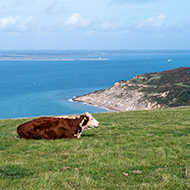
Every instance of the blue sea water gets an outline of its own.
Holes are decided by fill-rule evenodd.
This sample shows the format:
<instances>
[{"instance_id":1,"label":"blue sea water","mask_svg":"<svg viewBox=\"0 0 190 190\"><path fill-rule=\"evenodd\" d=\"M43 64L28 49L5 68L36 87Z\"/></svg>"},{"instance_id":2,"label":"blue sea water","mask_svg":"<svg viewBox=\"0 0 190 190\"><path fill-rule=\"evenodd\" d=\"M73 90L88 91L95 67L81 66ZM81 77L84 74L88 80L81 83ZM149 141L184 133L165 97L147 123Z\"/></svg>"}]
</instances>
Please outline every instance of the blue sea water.
<instances>
[{"instance_id":1,"label":"blue sea water","mask_svg":"<svg viewBox=\"0 0 190 190\"><path fill-rule=\"evenodd\" d=\"M4 51L0 52L0 119L27 117L50 115L81 114L87 111L92 113L109 111L105 109L80 103L69 101L72 97L88 93L93 91L107 88L114 84L117 81L130 79L139 74L154 72L159 72L165 70L173 69L179 67L190 67L190 51L137 51L122 51L14 51L8 52Z\"/></svg>"}]
</instances>

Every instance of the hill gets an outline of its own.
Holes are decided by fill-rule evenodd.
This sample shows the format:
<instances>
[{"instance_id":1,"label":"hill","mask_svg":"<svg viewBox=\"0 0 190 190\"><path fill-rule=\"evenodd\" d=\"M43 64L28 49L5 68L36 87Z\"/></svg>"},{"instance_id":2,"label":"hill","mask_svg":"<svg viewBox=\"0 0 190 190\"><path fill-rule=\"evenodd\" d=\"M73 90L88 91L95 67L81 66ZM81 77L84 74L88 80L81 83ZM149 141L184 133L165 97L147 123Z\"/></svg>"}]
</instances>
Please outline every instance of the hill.
<instances>
[{"instance_id":1,"label":"hill","mask_svg":"<svg viewBox=\"0 0 190 190\"><path fill-rule=\"evenodd\" d=\"M60 190L64 189L71 190L78 189L83 190L124 189L130 190L139 189L144 189L148 190L157 189L165 189L169 190L178 189L190 189L190 159L189 155L190 141L190 118L189 120L190 107L185 107L181 108L157 109L151 110L101 113L92 115L102 124L97 128L83 132L80 139L41 140L28 140L15 138L17 126L33 118L4 120L0 120L0 190L24 189L31 190L43 189Z\"/></svg>"},{"instance_id":2,"label":"hill","mask_svg":"<svg viewBox=\"0 0 190 190\"><path fill-rule=\"evenodd\" d=\"M109 108L115 110L121 111L138 110L148 109L163 108L171 107L184 106L190 105L190 67L182 67L175 69L161 72L147 73L140 75L135 76L133 79L125 81L124 80L117 82L112 86L110 88L98 91L93 92L82 96L78 96L72 100L82 102L83 102Z\"/></svg>"}]
</instances>

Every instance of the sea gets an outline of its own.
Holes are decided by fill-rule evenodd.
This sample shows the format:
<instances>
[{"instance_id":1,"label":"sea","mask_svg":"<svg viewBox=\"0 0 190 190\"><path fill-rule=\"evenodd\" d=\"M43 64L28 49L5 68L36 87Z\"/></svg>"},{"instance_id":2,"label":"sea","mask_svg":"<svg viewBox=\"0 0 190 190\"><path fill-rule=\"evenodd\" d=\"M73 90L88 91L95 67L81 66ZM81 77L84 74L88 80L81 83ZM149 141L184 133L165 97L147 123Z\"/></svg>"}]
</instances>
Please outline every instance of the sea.
<instances>
[{"instance_id":1,"label":"sea","mask_svg":"<svg viewBox=\"0 0 190 190\"><path fill-rule=\"evenodd\" d=\"M190 67L190 50L116 50L37 50L27 50L23 51L0 51L0 119L19 118L41 116L49 116L75 114L81 114L85 112L95 113L112 111L105 108L101 108L97 106L90 105L83 103L73 102L72 99L74 97L110 87L116 82L122 80L128 80L139 74L154 72L160 72L166 70L174 69L180 67Z\"/></svg>"}]
</instances>

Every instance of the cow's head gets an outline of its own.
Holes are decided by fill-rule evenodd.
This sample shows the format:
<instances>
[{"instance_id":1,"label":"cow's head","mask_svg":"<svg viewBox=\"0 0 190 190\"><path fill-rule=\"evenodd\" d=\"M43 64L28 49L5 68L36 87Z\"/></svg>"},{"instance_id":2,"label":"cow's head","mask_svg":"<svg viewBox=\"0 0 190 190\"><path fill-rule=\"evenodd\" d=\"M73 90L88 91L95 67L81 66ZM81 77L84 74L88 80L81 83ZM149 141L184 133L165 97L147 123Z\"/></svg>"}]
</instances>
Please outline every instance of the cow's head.
<instances>
[{"instance_id":1,"label":"cow's head","mask_svg":"<svg viewBox=\"0 0 190 190\"><path fill-rule=\"evenodd\" d=\"M81 128L82 126L82 131L91 129L97 127L99 127L100 124L90 113L86 112L84 116L84 118L82 122L80 124Z\"/></svg>"}]
</instances>

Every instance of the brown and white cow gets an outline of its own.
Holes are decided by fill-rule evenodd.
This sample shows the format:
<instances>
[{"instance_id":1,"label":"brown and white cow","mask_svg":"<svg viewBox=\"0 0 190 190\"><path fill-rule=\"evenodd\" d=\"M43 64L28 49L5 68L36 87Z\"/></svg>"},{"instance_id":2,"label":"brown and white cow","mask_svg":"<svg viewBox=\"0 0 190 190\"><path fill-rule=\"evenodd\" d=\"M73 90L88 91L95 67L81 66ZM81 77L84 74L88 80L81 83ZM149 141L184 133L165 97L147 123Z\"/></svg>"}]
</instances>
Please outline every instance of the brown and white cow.
<instances>
[{"instance_id":1,"label":"brown and white cow","mask_svg":"<svg viewBox=\"0 0 190 190\"><path fill-rule=\"evenodd\" d=\"M64 139L80 138L83 131L86 130L91 129L100 125L100 124L95 118L94 119L90 113L86 112L84 115L78 116L74 116L66 118L64 117L41 117L37 119L34 119L18 126L17 131L18 134L20 138L31 139L49 139L47 140L54 139L59 139L66 138Z\"/></svg>"}]
</instances>

